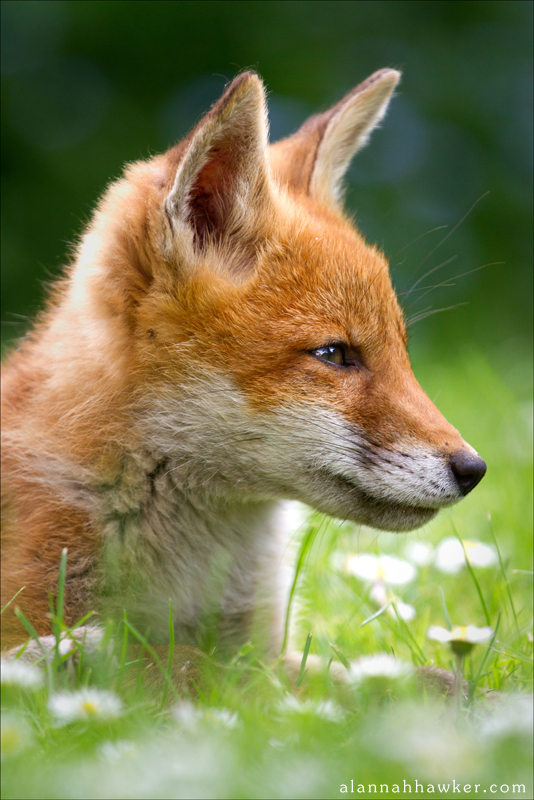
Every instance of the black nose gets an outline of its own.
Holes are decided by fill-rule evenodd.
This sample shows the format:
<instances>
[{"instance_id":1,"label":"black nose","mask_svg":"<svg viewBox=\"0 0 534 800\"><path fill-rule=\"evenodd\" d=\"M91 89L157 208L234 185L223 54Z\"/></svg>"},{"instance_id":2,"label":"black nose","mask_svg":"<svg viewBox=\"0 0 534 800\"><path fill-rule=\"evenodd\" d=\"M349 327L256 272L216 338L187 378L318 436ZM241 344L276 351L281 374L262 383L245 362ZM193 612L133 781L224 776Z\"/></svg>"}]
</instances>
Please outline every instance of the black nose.
<instances>
[{"instance_id":1,"label":"black nose","mask_svg":"<svg viewBox=\"0 0 534 800\"><path fill-rule=\"evenodd\" d=\"M450 456L450 465L456 481L463 496L465 496L478 484L485 474L487 469L486 464L483 459L476 455L460 450Z\"/></svg>"}]
</instances>

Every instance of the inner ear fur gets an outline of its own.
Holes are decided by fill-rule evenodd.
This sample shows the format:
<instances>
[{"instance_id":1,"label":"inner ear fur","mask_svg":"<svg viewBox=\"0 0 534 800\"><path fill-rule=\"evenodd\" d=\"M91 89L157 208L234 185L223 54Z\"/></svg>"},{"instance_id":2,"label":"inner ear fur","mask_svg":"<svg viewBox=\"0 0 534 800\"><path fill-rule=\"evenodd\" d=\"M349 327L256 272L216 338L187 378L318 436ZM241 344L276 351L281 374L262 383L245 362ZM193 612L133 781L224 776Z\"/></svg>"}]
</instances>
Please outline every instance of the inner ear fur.
<instances>
[{"instance_id":1,"label":"inner ear fur","mask_svg":"<svg viewBox=\"0 0 534 800\"><path fill-rule=\"evenodd\" d=\"M294 191L306 194L315 200L332 205L339 204L342 190L342 180L355 153L366 144L372 131L384 117L393 92L401 77L400 73L393 69L384 69L374 73L326 112L312 117L293 135L271 146L269 152L274 174Z\"/></svg>"},{"instance_id":2,"label":"inner ear fur","mask_svg":"<svg viewBox=\"0 0 534 800\"><path fill-rule=\"evenodd\" d=\"M268 203L269 191L267 161L268 127L264 87L258 76L250 71L235 78L212 108L184 142L168 154L171 159L180 156L173 185L165 200L165 210L169 224L174 234L189 240L196 251L204 249L208 242L217 242L226 237L238 236L242 242L254 238L254 221L262 206Z\"/></svg>"}]
</instances>

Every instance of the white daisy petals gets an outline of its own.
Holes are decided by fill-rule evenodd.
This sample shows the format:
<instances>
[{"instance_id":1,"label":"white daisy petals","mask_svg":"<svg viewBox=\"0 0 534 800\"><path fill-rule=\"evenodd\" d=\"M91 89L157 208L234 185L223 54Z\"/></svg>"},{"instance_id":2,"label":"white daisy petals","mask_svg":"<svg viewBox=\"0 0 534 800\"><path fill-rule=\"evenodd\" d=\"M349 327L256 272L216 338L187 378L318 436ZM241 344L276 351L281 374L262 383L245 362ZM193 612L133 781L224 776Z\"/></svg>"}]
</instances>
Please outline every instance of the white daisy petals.
<instances>
[{"instance_id":1,"label":"white daisy petals","mask_svg":"<svg viewBox=\"0 0 534 800\"><path fill-rule=\"evenodd\" d=\"M15 686L21 689L32 691L41 688L44 682L43 674L40 669L17 659L1 659L0 669L2 686Z\"/></svg>"},{"instance_id":2,"label":"white daisy petals","mask_svg":"<svg viewBox=\"0 0 534 800\"><path fill-rule=\"evenodd\" d=\"M406 558L412 563L420 567L424 567L433 563L436 555L434 547L431 543L424 541L411 541L406 546L405 551Z\"/></svg>"},{"instance_id":3,"label":"white daisy petals","mask_svg":"<svg viewBox=\"0 0 534 800\"><path fill-rule=\"evenodd\" d=\"M454 626L450 631L440 626L431 626L427 633L427 637L440 642L449 644L454 653L458 656L462 657L471 651L474 645L487 641L494 634L494 630L489 626L479 628L473 625L466 626Z\"/></svg>"},{"instance_id":4,"label":"white daisy petals","mask_svg":"<svg viewBox=\"0 0 534 800\"><path fill-rule=\"evenodd\" d=\"M98 721L114 719L122 713L122 703L119 697L112 692L91 687L87 687L77 691L69 692L57 692L49 697L48 706L50 712L61 725L79 721Z\"/></svg>"},{"instance_id":5,"label":"white daisy petals","mask_svg":"<svg viewBox=\"0 0 534 800\"><path fill-rule=\"evenodd\" d=\"M408 663L400 660L389 654L379 654L375 655L363 657L351 664L349 674L351 680L356 683L361 683L370 679L381 678L385 678L393 680L404 679L410 677L413 673L413 667Z\"/></svg>"},{"instance_id":6,"label":"white daisy petals","mask_svg":"<svg viewBox=\"0 0 534 800\"><path fill-rule=\"evenodd\" d=\"M345 558L345 571L363 580L371 582L380 581L387 585L404 585L414 580L417 574L416 568L407 561L388 555L377 556L370 554L350 555Z\"/></svg>"},{"instance_id":7,"label":"white daisy petals","mask_svg":"<svg viewBox=\"0 0 534 800\"><path fill-rule=\"evenodd\" d=\"M342 709L330 699L317 701L318 700L306 699L302 700L293 695L288 695L276 705L277 712L282 715L291 714L297 714L314 716L330 722L341 722L344 718L344 713Z\"/></svg>"},{"instance_id":8,"label":"white daisy petals","mask_svg":"<svg viewBox=\"0 0 534 800\"><path fill-rule=\"evenodd\" d=\"M1 721L1 753L2 761L10 757L18 755L33 744L33 734L30 726L25 718L21 715L15 712L2 710Z\"/></svg>"},{"instance_id":9,"label":"white daisy petals","mask_svg":"<svg viewBox=\"0 0 534 800\"><path fill-rule=\"evenodd\" d=\"M484 568L491 566L498 561L497 553L494 547L477 541L466 540L462 540L465 548L465 552L459 539L452 537L447 537L440 542L436 549L435 567L439 570L446 573L455 573L461 570L466 564L465 553L466 553L470 563L473 567Z\"/></svg>"}]
</instances>

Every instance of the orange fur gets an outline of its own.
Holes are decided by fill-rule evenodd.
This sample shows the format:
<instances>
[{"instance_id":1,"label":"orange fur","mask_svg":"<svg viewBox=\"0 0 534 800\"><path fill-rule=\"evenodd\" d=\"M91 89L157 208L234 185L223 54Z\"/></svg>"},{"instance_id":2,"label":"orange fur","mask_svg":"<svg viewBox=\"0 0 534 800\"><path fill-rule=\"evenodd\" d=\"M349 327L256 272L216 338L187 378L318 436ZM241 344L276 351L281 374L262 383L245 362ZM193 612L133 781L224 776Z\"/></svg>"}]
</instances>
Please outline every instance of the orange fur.
<instances>
[{"instance_id":1,"label":"orange fur","mask_svg":"<svg viewBox=\"0 0 534 800\"><path fill-rule=\"evenodd\" d=\"M483 464L417 385L409 364L403 317L392 288L385 256L367 243L339 208L340 179L351 158L383 116L399 73L382 69L331 110L308 121L295 135L268 148L264 90L256 75L241 74L189 136L166 154L131 165L104 195L69 267L35 330L6 363L3 380L3 473L2 604L24 586L17 602L41 636L50 632L48 595L55 590L61 549L68 546L67 621L71 623L94 608L105 615L124 606L154 632L160 569L163 594L177 592L175 612L185 629L194 628L209 591L212 562L224 550L228 557L228 583L215 601L224 607L222 627L238 639L249 636L269 537L274 536L265 505L279 497L296 498L336 515L399 530L415 527L466 493L483 474ZM315 354L321 347L340 342L359 354L357 367L335 366ZM3 645L20 644L26 634L9 608L3 624ZM280 607L266 605L266 619L280 617ZM270 653L279 645L279 631L268 635ZM171 560L179 574L174 584Z\"/></svg>"}]
</instances>

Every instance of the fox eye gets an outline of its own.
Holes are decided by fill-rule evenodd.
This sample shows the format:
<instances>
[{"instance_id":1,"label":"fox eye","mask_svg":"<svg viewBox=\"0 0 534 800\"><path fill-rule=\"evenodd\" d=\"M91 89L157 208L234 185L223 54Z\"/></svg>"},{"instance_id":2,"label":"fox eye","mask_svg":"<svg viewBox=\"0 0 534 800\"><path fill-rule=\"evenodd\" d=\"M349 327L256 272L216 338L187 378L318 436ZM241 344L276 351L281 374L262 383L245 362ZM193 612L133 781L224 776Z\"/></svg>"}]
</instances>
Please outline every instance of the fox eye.
<instances>
[{"instance_id":1,"label":"fox eye","mask_svg":"<svg viewBox=\"0 0 534 800\"><path fill-rule=\"evenodd\" d=\"M310 352L311 354L320 359L340 366L346 366L345 357L345 348L340 345L328 345Z\"/></svg>"},{"instance_id":2,"label":"fox eye","mask_svg":"<svg viewBox=\"0 0 534 800\"><path fill-rule=\"evenodd\" d=\"M333 365L345 368L355 368L359 370L365 370L365 365L361 354L358 348L354 348L342 342L340 343L326 345L308 352L314 357Z\"/></svg>"}]
</instances>

